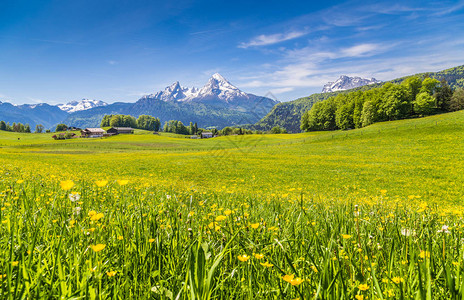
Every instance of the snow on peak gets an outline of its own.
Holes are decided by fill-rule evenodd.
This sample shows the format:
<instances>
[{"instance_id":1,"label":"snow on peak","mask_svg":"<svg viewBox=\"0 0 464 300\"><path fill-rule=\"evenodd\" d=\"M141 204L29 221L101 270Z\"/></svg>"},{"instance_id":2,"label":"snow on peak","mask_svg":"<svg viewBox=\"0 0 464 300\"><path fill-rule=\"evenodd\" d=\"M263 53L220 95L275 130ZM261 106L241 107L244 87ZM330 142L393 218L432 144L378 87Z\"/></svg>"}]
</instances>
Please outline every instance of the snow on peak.
<instances>
[{"instance_id":1,"label":"snow on peak","mask_svg":"<svg viewBox=\"0 0 464 300\"><path fill-rule=\"evenodd\" d=\"M61 104L57 106L60 108L60 109L69 113L77 112L78 111L87 110L96 107L103 106L107 106L108 104L102 101L97 100L83 99L79 101L72 101L65 104Z\"/></svg>"},{"instance_id":2,"label":"snow on peak","mask_svg":"<svg viewBox=\"0 0 464 300\"><path fill-rule=\"evenodd\" d=\"M350 77L345 75L341 75L335 82L330 82L325 85L324 86L322 92L323 93L333 92L346 90L354 88L381 82L373 78L368 79L359 77Z\"/></svg>"},{"instance_id":3,"label":"snow on peak","mask_svg":"<svg viewBox=\"0 0 464 300\"><path fill-rule=\"evenodd\" d=\"M218 73L214 73L205 86L200 89L194 87L190 88L182 87L178 81L167 87L162 91L143 97L146 98L167 101L179 101L186 102L201 99L208 99L219 98L220 100L228 102L238 97L248 97L248 95L233 85Z\"/></svg>"}]
</instances>

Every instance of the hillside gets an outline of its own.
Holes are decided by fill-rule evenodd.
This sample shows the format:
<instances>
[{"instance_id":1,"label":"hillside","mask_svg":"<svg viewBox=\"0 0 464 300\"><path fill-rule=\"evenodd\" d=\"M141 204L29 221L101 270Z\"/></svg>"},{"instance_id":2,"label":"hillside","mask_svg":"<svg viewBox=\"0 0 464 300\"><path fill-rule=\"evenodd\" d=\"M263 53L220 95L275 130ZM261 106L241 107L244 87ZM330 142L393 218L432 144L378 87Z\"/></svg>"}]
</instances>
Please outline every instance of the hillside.
<instances>
[{"instance_id":1,"label":"hillside","mask_svg":"<svg viewBox=\"0 0 464 300\"><path fill-rule=\"evenodd\" d=\"M363 91L379 87L386 83L386 82L382 82L349 90L331 93L315 94L306 97L291 101L277 104L270 112L257 123L254 125L257 129L264 130L268 130L275 126L279 126L284 128L291 132L300 132L300 123L303 113L310 109L314 103L321 101L341 93L348 93L354 91L361 90ZM437 72L420 73L391 80L387 82L395 83L399 83L412 76L418 76L421 80L427 76L441 80L443 77L453 89L464 87L464 65Z\"/></svg>"}]
</instances>

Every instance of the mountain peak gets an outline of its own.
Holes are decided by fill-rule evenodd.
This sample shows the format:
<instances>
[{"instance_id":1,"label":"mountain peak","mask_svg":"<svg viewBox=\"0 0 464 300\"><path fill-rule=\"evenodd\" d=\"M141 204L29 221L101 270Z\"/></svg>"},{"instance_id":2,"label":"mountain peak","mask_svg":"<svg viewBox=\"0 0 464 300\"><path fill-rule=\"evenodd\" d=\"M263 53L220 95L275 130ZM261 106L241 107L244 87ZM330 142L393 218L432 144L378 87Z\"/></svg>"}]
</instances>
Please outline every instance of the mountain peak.
<instances>
[{"instance_id":1,"label":"mountain peak","mask_svg":"<svg viewBox=\"0 0 464 300\"><path fill-rule=\"evenodd\" d=\"M218 73L214 73L211 77L213 79L220 81L228 82L222 75Z\"/></svg>"},{"instance_id":2,"label":"mountain peak","mask_svg":"<svg viewBox=\"0 0 464 300\"><path fill-rule=\"evenodd\" d=\"M107 106L108 104L104 102L99 100L96 100L86 99L85 98L79 101L72 101L65 104L61 104L57 106L62 110L66 112L71 113L79 111L86 110L96 107L103 106Z\"/></svg>"},{"instance_id":3,"label":"mountain peak","mask_svg":"<svg viewBox=\"0 0 464 300\"><path fill-rule=\"evenodd\" d=\"M323 88L322 93L341 91L372 84L382 82L380 81L379 81L374 78L370 78L370 79L358 77L359 76L352 77L344 75L341 75L336 81L327 83Z\"/></svg>"}]
</instances>

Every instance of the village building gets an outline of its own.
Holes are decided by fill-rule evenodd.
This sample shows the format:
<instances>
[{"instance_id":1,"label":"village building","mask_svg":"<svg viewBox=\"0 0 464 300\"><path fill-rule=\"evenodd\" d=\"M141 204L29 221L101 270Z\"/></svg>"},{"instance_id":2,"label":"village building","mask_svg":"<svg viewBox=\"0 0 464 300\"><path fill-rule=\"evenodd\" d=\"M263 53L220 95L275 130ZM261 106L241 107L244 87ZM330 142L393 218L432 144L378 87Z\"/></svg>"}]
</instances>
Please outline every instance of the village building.
<instances>
[{"instance_id":1,"label":"village building","mask_svg":"<svg viewBox=\"0 0 464 300\"><path fill-rule=\"evenodd\" d=\"M107 132L109 135L126 134L132 134L134 133L134 129L129 127L113 127L109 129L108 128Z\"/></svg>"},{"instance_id":2,"label":"village building","mask_svg":"<svg viewBox=\"0 0 464 300\"><path fill-rule=\"evenodd\" d=\"M90 138L94 138L103 137L106 132L103 129L99 128L87 128L81 131L81 137Z\"/></svg>"},{"instance_id":3,"label":"village building","mask_svg":"<svg viewBox=\"0 0 464 300\"><path fill-rule=\"evenodd\" d=\"M212 138L213 136L212 132L202 132L201 135L202 140L204 138Z\"/></svg>"}]
</instances>

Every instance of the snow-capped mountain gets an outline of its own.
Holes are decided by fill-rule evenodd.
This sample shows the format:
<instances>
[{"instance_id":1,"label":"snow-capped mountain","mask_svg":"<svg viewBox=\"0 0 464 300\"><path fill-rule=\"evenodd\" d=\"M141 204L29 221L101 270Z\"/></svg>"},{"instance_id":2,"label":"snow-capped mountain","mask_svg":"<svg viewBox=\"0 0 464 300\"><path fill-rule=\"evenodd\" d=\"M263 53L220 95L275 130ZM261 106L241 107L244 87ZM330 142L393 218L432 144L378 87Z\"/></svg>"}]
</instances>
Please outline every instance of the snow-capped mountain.
<instances>
[{"instance_id":1,"label":"snow-capped mountain","mask_svg":"<svg viewBox=\"0 0 464 300\"><path fill-rule=\"evenodd\" d=\"M242 102L239 100L249 100L258 96L246 93L242 91L225 79L222 75L215 73L209 80L206 85L199 89L194 87L191 88L183 87L177 81L170 86L166 87L164 91L157 92L157 93L145 96L141 99L163 100L162 101L196 102L211 101L218 100L218 101L231 104L235 102Z\"/></svg>"},{"instance_id":2,"label":"snow-capped mountain","mask_svg":"<svg viewBox=\"0 0 464 300\"><path fill-rule=\"evenodd\" d=\"M115 103L102 107L96 107L88 110L75 112L69 115L64 123L80 127L94 127L98 125L104 115L115 114L129 114L136 117L143 115L150 115L160 118L161 122L172 120L177 120L187 124L191 122L197 123L201 127L215 126L220 128L242 124L252 124L257 122L271 110L278 101L268 98L246 93L234 86L221 75L215 73L202 88L192 88L182 87L178 81L156 93L144 96L134 103Z\"/></svg>"},{"instance_id":3,"label":"snow-capped mountain","mask_svg":"<svg viewBox=\"0 0 464 300\"><path fill-rule=\"evenodd\" d=\"M109 105L108 104L102 101L98 100L82 99L81 101L72 101L65 104L61 104L57 106L60 108L60 109L69 113L86 110L96 107L105 106Z\"/></svg>"},{"instance_id":4,"label":"snow-capped mountain","mask_svg":"<svg viewBox=\"0 0 464 300\"><path fill-rule=\"evenodd\" d=\"M324 85L322 92L323 93L333 92L346 90L354 88L381 82L381 81L377 80L373 78L368 79L359 77L351 77L343 75L341 77L334 82L330 82Z\"/></svg>"}]
</instances>

